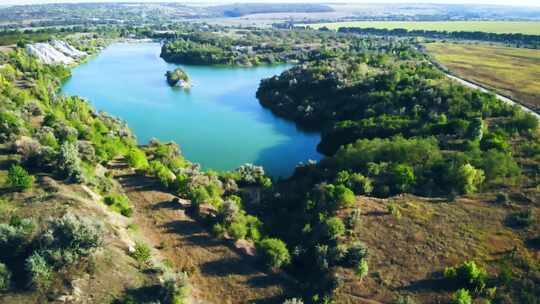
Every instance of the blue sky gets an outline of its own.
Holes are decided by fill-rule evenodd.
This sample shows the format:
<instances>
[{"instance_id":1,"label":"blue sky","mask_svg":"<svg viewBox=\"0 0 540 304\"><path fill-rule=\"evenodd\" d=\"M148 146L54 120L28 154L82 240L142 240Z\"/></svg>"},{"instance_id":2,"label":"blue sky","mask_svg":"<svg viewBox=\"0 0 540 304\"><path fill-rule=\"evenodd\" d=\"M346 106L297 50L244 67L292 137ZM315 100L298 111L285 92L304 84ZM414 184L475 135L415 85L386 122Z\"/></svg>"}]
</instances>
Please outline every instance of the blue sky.
<instances>
[{"instance_id":1,"label":"blue sky","mask_svg":"<svg viewBox=\"0 0 540 304\"><path fill-rule=\"evenodd\" d=\"M461 4L486 4L501 5L524 6L540 6L540 0L516 0L512 1L504 0L348 0L322 0L318 1L308 0L232 0L189 0L185 1L177 0L132 0L128 1L124 0L119 0L126 2L163 2L167 1L172 2L195 3L216 4L246 2L297 2L309 3L312 2L324 2L329 3L333 2L368 3L414 3ZM120 2L117 0L40 0L0 0L0 4L24 4L47 3L83 2Z\"/></svg>"}]
</instances>

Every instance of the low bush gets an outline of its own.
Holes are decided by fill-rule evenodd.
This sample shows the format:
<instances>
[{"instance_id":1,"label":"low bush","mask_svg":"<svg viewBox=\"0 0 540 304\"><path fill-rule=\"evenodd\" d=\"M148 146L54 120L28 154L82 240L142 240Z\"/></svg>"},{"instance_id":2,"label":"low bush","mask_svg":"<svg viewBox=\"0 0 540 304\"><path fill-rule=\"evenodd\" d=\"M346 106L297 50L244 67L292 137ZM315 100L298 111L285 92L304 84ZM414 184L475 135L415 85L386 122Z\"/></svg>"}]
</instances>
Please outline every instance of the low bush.
<instances>
[{"instance_id":1,"label":"low bush","mask_svg":"<svg viewBox=\"0 0 540 304\"><path fill-rule=\"evenodd\" d=\"M130 252L130 256L136 260L140 267L146 267L150 266L151 262L152 255L151 254L151 249L149 246L144 243L140 242L136 242L135 246L132 252Z\"/></svg>"},{"instance_id":2,"label":"low bush","mask_svg":"<svg viewBox=\"0 0 540 304\"><path fill-rule=\"evenodd\" d=\"M257 244L258 251L265 264L270 268L276 269L287 265L291 262L291 258L288 250L284 242L278 239L272 238L268 238L261 241Z\"/></svg>"},{"instance_id":3,"label":"low bush","mask_svg":"<svg viewBox=\"0 0 540 304\"><path fill-rule=\"evenodd\" d=\"M534 219L533 218L532 210L528 209L530 210L509 214L506 218L506 224L511 227L516 228L524 228L529 227L532 223Z\"/></svg>"},{"instance_id":4,"label":"low bush","mask_svg":"<svg viewBox=\"0 0 540 304\"><path fill-rule=\"evenodd\" d=\"M479 292L483 290L486 286L487 272L482 268L476 265L475 261L465 261L462 265L454 267L449 267L445 269L444 273L444 277L450 281L457 286L472 289Z\"/></svg>"},{"instance_id":5,"label":"low bush","mask_svg":"<svg viewBox=\"0 0 540 304\"><path fill-rule=\"evenodd\" d=\"M66 213L63 217L50 220L48 224L48 229L40 236L40 250L43 256L48 262L57 267L61 267L79 262L80 258L89 256L94 250L101 246L103 242L102 235L103 230L101 224L92 222L88 219L80 218L70 213Z\"/></svg>"},{"instance_id":6,"label":"low bush","mask_svg":"<svg viewBox=\"0 0 540 304\"><path fill-rule=\"evenodd\" d=\"M149 164L145 154L142 150L135 148L131 148L133 149L130 149L126 156L127 161L130 166L138 170L143 170L147 168Z\"/></svg>"},{"instance_id":7,"label":"low bush","mask_svg":"<svg viewBox=\"0 0 540 304\"><path fill-rule=\"evenodd\" d=\"M1 263L0 264L0 292L5 291L9 289L11 284L11 273L9 269L7 268L5 264Z\"/></svg>"},{"instance_id":8,"label":"low bush","mask_svg":"<svg viewBox=\"0 0 540 304\"><path fill-rule=\"evenodd\" d=\"M460 289L454 293L452 297L451 304L472 304L472 298L468 290L464 289Z\"/></svg>"},{"instance_id":9,"label":"low bush","mask_svg":"<svg viewBox=\"0 0 540 304\"><path fill-rule=\"evenodd\" d=\"M369 271L369 267L367 262L364 258L356 267L355 270L355 274L361 279L365 277L368 273Z\"/></svg>"},{"instance_id":10,"label":"low bush","mask_svg":"<svg viewBox=\"0 0 540 304\"><path fill-rule=\"evenodd\" d=\"M345 226L342 221L339 217L331 217L326 220L323 225L323 232L326 238L330 240L335 240L341 236L345 233Z\"/></svg>"},{"instance_id":11,"label":"low bush","mask_svg":"<svg viewBox=\"0 0 540 304\"><path fill-rule=\"evenodd\" d=\"M399 208L395 202L392 202L387 205L387 212L391 215L395 217L396 219L400 219L401 217L401 212Z\"/></svg>"},{"instance_id":12,"label":"low bush","mask_svg":"<svg viewBox=\"0 0 540 304\"><path fill-rule=\"evenodd\" d=\"M52 281L53 275L53 270L52 266L48 264L47 260L41 255L35 251L26 261L25 268L29 275L29 284L31 288L38 290L43 290L47 289L50 285Z\"/></svg>"},{"instance_id":13,"label":"low bush","mask_svg":"<svg viewBox=\"0 0 540 304\"><path fill-rule=\"evenodd\" d=\"M188 275L183 272L179 273L165 273L163 280L164 282L162 287L161 294L162 304L185 304L190 292Z\"/></svg>"},{"instance_id":14,"label":"low bush","mask_svg":"<svg viewBox=\"0 0 540 304\"><path fill-rule=\"evenodd\" d=\"M129 198L125 195L123 194L113 193L108 195L104 198L104 200L105 204L109 206L112 210L123 215L127 217L130 217L133 213L133 209L131 208Z\"/></svg>"},{"instance_id":15,"label":"low bush","mask_svg":"<svg viewBox=\"0 0 540 304\"><path fill-rule=\"evenodd\" d=\"M17 256L28 245L31 240L31 236L35 228L35 225L33 221L29 219L21 219L13 216L9 223L4 223L0 224L0 258L7 259Z\"/></svg>"},{"instance_id":16,"label":"low bush","mask_svg":"<svg viewBox=\"0 0 540 304\"><path fill-rule=\"evenodd\" d=\"M7 185L11 188L15 190L23 190L30 189L34 182L34 177L29 174L24 168L19 165L12 165L8 172L7 181Z\"/></svg>"}]
</instances>

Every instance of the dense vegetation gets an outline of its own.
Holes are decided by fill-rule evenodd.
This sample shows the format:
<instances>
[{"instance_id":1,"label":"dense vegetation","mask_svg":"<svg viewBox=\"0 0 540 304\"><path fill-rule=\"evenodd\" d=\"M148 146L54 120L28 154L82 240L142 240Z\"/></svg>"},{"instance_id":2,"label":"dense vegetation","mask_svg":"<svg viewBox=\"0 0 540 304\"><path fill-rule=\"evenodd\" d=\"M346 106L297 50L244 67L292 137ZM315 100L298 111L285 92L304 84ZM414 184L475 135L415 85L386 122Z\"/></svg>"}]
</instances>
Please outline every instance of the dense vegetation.
<instances>
[{"instance_id":1,"label":"dense vegetation","mask_svg":"<svg viewBox=\"0 0 540 304\"><path fill-rule=\"evenodd\" d=\"M390 29L369 28L347 27L340 27L338 31L344 33L354 33L364 35L389 36L406 37L423 37L437 39L448 39L463 40L484 41L497 42L520 46L521 47L540 48L540 35L531 35L516 33L493 33L477 31L446 31L424 30Z\"/></svg>"}]
</instances>

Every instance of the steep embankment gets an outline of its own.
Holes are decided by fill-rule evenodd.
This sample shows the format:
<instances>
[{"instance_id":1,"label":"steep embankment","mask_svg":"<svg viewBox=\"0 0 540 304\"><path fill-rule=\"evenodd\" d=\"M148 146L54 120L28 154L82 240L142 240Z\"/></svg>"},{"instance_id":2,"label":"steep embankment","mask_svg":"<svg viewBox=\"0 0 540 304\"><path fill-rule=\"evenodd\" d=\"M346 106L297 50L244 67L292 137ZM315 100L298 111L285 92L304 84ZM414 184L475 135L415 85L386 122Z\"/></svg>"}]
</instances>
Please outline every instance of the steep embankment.
<instances>
[{"instance_id":1,"label":"steep embankment","mask_svg":"<svg viewBox=\"0 0 540 304\"><path fill-rule=\"evenodd\" d=\"M250 303L257 302L280 303L281 296L285 293L286 280L277 274L265 273L255 263L254 259L243 255L225 241L217 239L208 233L207 228L191 216L188 210L190 205L189 201L182 200L159 187L154 179L139 175L130 170L125 162L114 162L112 166L116 180L120 183L134 206L133 223L138 226L138 234L144 237L154 248L158 248L160 253L173 268L189 273L193 289L192 294L194 300L201 303Z\"/></svg>"}]
</instances>

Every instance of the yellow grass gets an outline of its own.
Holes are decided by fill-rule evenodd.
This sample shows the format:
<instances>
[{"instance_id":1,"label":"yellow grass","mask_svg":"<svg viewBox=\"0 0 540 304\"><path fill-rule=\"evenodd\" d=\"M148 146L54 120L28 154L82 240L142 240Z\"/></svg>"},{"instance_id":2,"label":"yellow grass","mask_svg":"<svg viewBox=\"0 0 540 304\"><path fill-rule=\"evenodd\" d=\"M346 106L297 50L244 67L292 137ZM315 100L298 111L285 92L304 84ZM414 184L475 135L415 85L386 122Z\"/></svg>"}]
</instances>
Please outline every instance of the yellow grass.
<instances>
[{"instance_id":1,"label":"yellow grass","mask_svg":"<svg viewBox=\"0 0 540 304\"><path fill-rule=\"evenodd\" d=\"M446 43L427 43L426 48L433 57L453 72L467 79L472 80L496 90L531 107L540 107L540 50L505 47L485 44L468 44Z\"/></svg>"}]
</instances>

